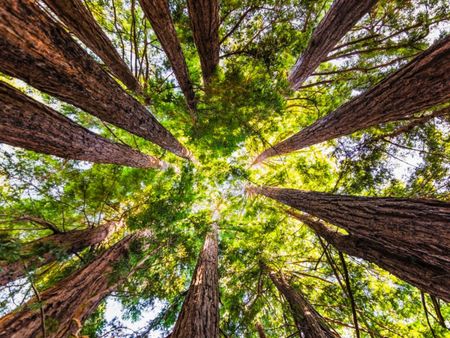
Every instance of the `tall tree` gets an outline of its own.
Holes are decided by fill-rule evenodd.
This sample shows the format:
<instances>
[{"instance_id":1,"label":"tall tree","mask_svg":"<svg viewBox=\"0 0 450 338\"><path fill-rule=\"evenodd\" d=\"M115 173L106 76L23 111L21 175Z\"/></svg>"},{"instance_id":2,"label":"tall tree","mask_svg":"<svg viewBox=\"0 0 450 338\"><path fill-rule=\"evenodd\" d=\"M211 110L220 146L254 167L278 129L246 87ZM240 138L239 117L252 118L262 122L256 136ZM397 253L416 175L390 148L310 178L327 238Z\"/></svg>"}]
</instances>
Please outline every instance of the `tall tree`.
<instances>
[{"instance_id":1,"label":"tall tree","mask_svg":"<svg viewBox=\"0 0 450 338\"><path fill-rule=\"evenodd\" d=\"M439 104L447 102L450 98L450 88L448 84L450 80L450 35L432 46L401 68L367 91L343 105L337 109L296 134L270 148L267 149L256 158L255 163L262 162L267 158L291 152L315 144L383 123L412 117L416 113Z\"/></svg>"},{"instance_id":2,"label":"tall tree","mask_svg":"<svg viewBox=\"0 0 450 338\"><path fill-rule=\"evenodd\" d=\"M305 50L299 58L293 68L288 78L293 89L298 89L305 80L309 77L335 46L354 25L376 4L377 0L335 0L327 13L315 30Z\"/></svg>"},{"instance_id":3,"label":"tall tree","mask_svg":"<svg viewBox=\"0 0 450 338\"><path fill-rule=\"evenodd\" d=\"M330 329L322 316L318 313L301 292L290 285L285 279L283 273L276 273L263 264L263 269L265 269L273 283L281 294L282 294L289 304L295 324L301 336L307 338L335 338L339 336Z\"/></svg>"},{"instance_id":4,"label":"tall tree","mask_svg":"<svg viewBox=\"0 0 450 338\"><path fill-rule=\"evenodd\" d=\"M166 168L168 164L154 157L143 154L125 145L114 143L86 129L50 108L32 99L6 83L0 81L0 142L19 147L68 159L84 160L96 163L109 163L144 168Z\"/></svg>"},{"instance_id":5,"label":"tall tree","mask_svg":"<svg viewBox=\"0 0 450 338\"><path fill-rule=\"evenodd\" d=\"M198 259L189 290L170 338L183 337L201 338L202 337L219 337L219 306L218 263L218 230L217 225L213 222L212 229L207 235L201 252Z\"/></svg>"},{"instance_id":6,"label":"tall tree","mask_svg":"<svg viewBox=\"0 0 450 338\"><path fill-rule=\"evenodd\" d=\"M299 220L310 228L319 236L323 238L338 250L352 256L364 259L377 265L403 280L417 287L423 291L440 298L446 301L450 301L450 281L448 277L448 272L441 268L437 268L427 263L409 256L398 250L398 246L381 243L377 240L376 235L372 238L365 238L350 233L345 235L330 228L322 222L315 220L309 216L289 211L289 214Z\"/></svg>"},{"instance_id":7,"label":"tall tree","mask_svg":"<svg viewBox=\"0 0 450 338\"><path fill-rule=\"evenodd\" d=\"M203 83L208 84L219 62L219 4L218 0L188 0L187 3L195 44L199 53L204 82Z\"/></svg>"},{"instance_id":8,"label":"tall tree","mask_svg":"<svg viewBox=\"0 0 450 338\"><path fill-rule=\"evenodd\" d=\"M58 259L58 256L74 254L88 247L101 242L107 238L112 233L122 226L123 222L108 222L97 227L83 230L75 230L67 232L59 232L24 244L20 246L19 259L12 262L0 261L0 287L8 283L24 276L28 270L33 270L48 264Z\"/></svg>"},{"instance_id":9,"label":"tall tree","mask_svg":"<svg viewBox=\"0 0 450 338\"><path fill-rule=\"evenodd\" d=\"M67 0L63 1L53 0L44 0L45 4L50 8L67 27L73 33L88 47L102 59L115 76L123 82L129 89L137 92L141 91L140 85L137 79L135 78L126 64L96 21L89 9L85 6L81 0Z\"/></svg>"},{"instance_id":10,"label":"tall tree","mask_svg":"<svg viewBox=\"0 0 450 338\"><path fill-rule=\"evenodd\" d=\"M60 27L44 12L40 9L34 0L14 0L12 1L2 1L0 8L0 70L8 75L20 78L37 89L55 96L96 116L105 121L113 124L139 136L143 137L172 152L182 157L190 158L191 154L141 104L123 90L117 82L112 79L106 71L73 40L69 33Z\"/></svg>"},{"instance_id":11,"label":"tall tree","mask_svg":"<svg viewBox=\"0 0 450 338\"><path fill-rule=\"evenodd\" d=\"M146 16L149 20L156 35L163 49L166 54L173 69L176 78L183 92L190 109L195 110L196 104L195 95L192 83L190 79L184 55L175 28L171 15L169 7L168 0L139 0L142 8Z\"/></svg>"}]
</instances>

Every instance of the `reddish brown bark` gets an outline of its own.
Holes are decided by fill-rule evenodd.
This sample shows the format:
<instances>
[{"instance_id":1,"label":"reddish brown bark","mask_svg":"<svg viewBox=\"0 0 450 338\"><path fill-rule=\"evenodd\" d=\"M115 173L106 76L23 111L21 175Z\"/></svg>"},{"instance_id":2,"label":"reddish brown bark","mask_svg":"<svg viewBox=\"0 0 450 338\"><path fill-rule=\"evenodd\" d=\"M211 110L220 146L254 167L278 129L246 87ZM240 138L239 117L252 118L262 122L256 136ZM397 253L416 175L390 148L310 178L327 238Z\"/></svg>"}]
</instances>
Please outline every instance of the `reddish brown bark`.
<instances>
[{"instance_id":1,"label":"reddish brown bark","mask_svg":"<svg viewBox=\"0 0 450 338\"><path fill-rule=\"evenodd\" d=\"M141 92L140 84L131 72L126 64L96 21L91 13L81 0L43 0L46 4L68 28L72 32L88 47L103 60L106 65L118 79L122 81L129 89L137 92Z\"/></svg>"},{"instance_id":2,"label":"reddish brown bark","mask_svg":"<svg viewBox=\"0 0 450 338\"><path fill-rule=\"evenodd\" d=\"M338 250L351 256L361 258L373 263L386 270L401 279L415 286L423 291L440 298L446 301L450 301L450 280L448 277L448 272L441 268L437 268L427 263L404 254L398 250L396 245L388 245L378 242L376 237L370 239L351 234L345 235L332 230L322 222L314 220L310 216L289 212L293 216L311 228L316 234L324 239Z\"/></svg>"},{"instance_id":3,"label":"reddish brown bark","mask_svg":"<svg viewBox=\"0 0 450 338\"><path fill-rule=\"evenodd\" d=\"M281 294L282 294L289 304L296 327L304 338L335 338L339 336L330 329L324 319L314 308L300 291L293 288L285 279L282 273L277 273L268 269L265 265L263 267L268 273L273 283Z\"/></svg>"},{"instance_id":4,"label":"reddish brown bark","mask_svg":"<svg viewBox=\"0 0 450 338\"><path fill-rule=\"evenodd\" d=\"M199 256L188 293L185 300L170 338L185 338L183 337L198 338L209 337L213 338L219 336L219 302L218 271L218 229L214 223L212 231L206 237L202 251Z\"/></svg>"},{"instance_id":5,"label":"reddish brown bark","mask_svg":"<svg viewBox=\"0 0 450 338\"><path fill-rule=\"evenodd\" d=\"M1 0L0 11L0 70L8 75L20 78L34 87L82 109L108 122L139 136L143 137L180 156L189 158L190 154L141 104L123 90L117 82L112 79L106 71L73 40L69 33L60 27L45 13L38 6L34 0Z\"/></svg>"},{"instance_id":6,"label":"reddish brown bark","mask_svg":"<svg viewBox=\"0 0 450 338\"><path fill-rule=\"evenodd\" d=\"M20 251L21 258L19 261L11 262L0 261L0 286L4 285L12 281L24 276L27 270L33 270L48 264L56 260L58 256L65 254L69 255L80 251L92 245L99 243L105 239L118 228L122 226L122 223L114 222L109 222L100 226L83 230L76 230L64 233L58 233L29 242L22 245Z\"/></svg>"},{"instance_id":7,"label":"reddish brown bark","mask_svg":"<svg viewBox=\"0 0 450 338\"><path fill-rule=\"evenodd\" d=\"M387 122L411 117L416 113L439 104L447 102L450 98L450 54L450 36L447 36L391 75L369 90L343 105L336 110L296 134L266 150L257 157L255 163L261 162L267 158L291 152L302 148Z\"/></svg>"},{"instance_id":8,"label":"reddish brown bark","mask_svg":"<svg viewBox=\"0 0 450 338\"><path fill-rule=\"evenodd\" d=\"M157 158L140 153L127 146L114 143L86 129L50 108L32 99L5 83L0 81L0 142L38 152L57 156L68 159L82 160L97 163L110 163L142 168L167 168L167 164Z\"/></svg>"},{"instance_id":9,"label":"reddish brown bark","mask_svg":"<svg viewBox=\"0 0 450 338\"><path fill-rule=\"evenodd\" d=\"M259 338L267 338L267 337L264 330L263 325L262 327L261 323L257 322L255 325L256 329L258 333Z\"/></svg>"},{"instance_id":10,"label":"reddish brown bark","mask_svg":"<svg viewBox=\"0 0 450 338\"><path fill-rule=\"evenodd\" d=\"M186 62L184 56L175 28L171 15L169 7L168 0L139 0L142 8L147 18L148 18L157 37L172 66L175 76L183 92L189 108L195 110L196 103L194 90L189 75Z\"/></svg>"},{"instance_id":11,"label":"reddish brown bark","mask_svg":"<svg viewBox=\"0 0 450 338\"><path fill-rule=\"evenodd\" d=\"M288 79L293 89L298 89L301 85L314 71L325 58L328 54L344 36L375 4L378 0L335 0L325 16L314 31L307 47L300 57L291 71Z\"/></svg>"},{"instance_id":12,"label":"reddish brown bark","mask_svg":"<svg viewBox=\"0 0 450 338\"><path fill-rule=\"evenodd\" d=\"M219 62L219 5L218 0L188 0L187 3L195 44L199 53L203 77L204 83L208 84Z\"/></svg>"}]
</instances>

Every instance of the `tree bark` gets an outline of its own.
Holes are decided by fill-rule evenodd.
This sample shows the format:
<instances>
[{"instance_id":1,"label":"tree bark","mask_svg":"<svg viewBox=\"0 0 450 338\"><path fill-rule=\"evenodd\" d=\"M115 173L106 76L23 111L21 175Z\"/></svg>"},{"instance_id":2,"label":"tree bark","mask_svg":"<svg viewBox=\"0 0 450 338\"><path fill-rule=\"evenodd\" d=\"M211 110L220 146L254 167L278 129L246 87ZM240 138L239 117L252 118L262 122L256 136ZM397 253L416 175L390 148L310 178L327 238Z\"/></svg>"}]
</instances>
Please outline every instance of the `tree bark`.
<instances>
[{"instance_id":1,"label":"tree bark","mask_svg":"<svg viewBox=\"0 0 450 338\"><path fill-rule=\"evenodd\" d=\"M47 338L77 336L83 322L96 308L101 301L109 294L116 289L121 280L111 281L111 275L113 271L113 264L127 255L131 243L139 237L139 232L128 236L110 248L85 267L62 280L54 286L40 294L40 304L45 315ZM6 315L0 319L0 336L12 338L35 337L42 337L41 331L42 319L40 313L36 309L37 299L33 298L18 310Z\"/></svg>"},{"instance_id":2,"label":"tree bark","mask_svg":"<svg viewBox=\"0 0 450 338\"><path fill-rule=\"evenodd\" d=\"M168 0L139 0L142 8L146 16L149 20L156 35L163 49L166 54L173 69L176 78L183 92L189 108L195 111L196 103L195 95L189 75L186 62L184 56L175 28L171 15L169 7Z\"/></svg>"},{"instance_id":3,"label":"tree bark","mask_svg":"<svg viewBox=\"0 0 450 338\"><path fill-rule=\"evenodd\" d=\"M377 0L335 0L325 16L314 31L307 47L295 64L288 78L292 88L296 91L302 84L314 71L336 45L353 26L376 4Z\"/></svg>"},{"instance_id":4,"label":"tree bark","mask_svg":"<svg viewBox=\"0 0 450 338\"><path fill-rule=\"evenodd\" d=\"M447 36L404 66L364 93L346 103L333 112L322 118L296 134L266 150L257 157L255 163L262 162L268 157L281 155L341 136L350 134L357 131L384 123L411 117L416 113L439 104L447 102L450 98L450 88L448 84L450 80L450 36Z\"/></svg>"},{"instance_id":5,"label":"tree bark","mask_svg":"<svg viewBox=\"0 0 450 338\"><path fill-rule=\"evenodd\" d=\"M315 220L309 216L291 212L287 212L291 215L312 229L316 234L324 239L338 250L351 256L361 258L375 264L391 273L401 279L415 286L421 290L442 299L446 301L450 301L450 280L448 272L441 268L436 267L427 263L409 256L398 250L396 245L386 245L377 241L376 238L370 239L351 234L345 235L331 229L323 223Z\"/></svg>"},{"instance_id":6,"label":"tree bark","mask_svg":"<svg viewBox=\"0 0 450 338\"><path fill-rule=\"evenodd\" d=\"M200 57L203 79L205 84L209 83L219 62L219 5L218 0L187 0L189 15L195 43Z\"/></svg>"},{"instance_id":7,"label":"tree bark","mask_svg":"<svg viewBox=\"0 0 450 338\"><path fill-rule=\"evenodd\" d=\"M141 168L168 168L166 163L152 156L145 155L125 145L114 143L86 129L50 108L34 100L7 84L0 81L0 142L38 152L57 156L62 158L89 161L96 163L109 163Z\"/></svg>"},{"instance_id":8,"label":"tree bark","mask_svg":"<svg viewBox=\"0 0 450 338\"><path fill-rule=\"evenodd\" d=\"M270 270L267 266L263 265L263 267L268 273L273 283L281 294L282 294L289 304L296 327L304 338L335 338L339 336L330 329L324 319L314 308L300 291L295 289L287 282L282 274Z\"/></svg>"},{"instance_id":9,"label":"tree bark","mask_svg":"<svg viewBox=\"0 0 450 338\"><path fill-rule=\"evenodd\" d=\"M198 259L189 290L170 338L181 338L188 337L192 338L215 337L219 337L219 307L218 266L218 232L217 225L213 223L213 229L206 237L201 254Z\"/></svg>"},{"instance_id":10,"label":"tree bark","mask_svg":"<svg viewBox=\"0 0 450 338\"><path fill-rule=\"evenodd\" d=\"M74 105L105 121L124 129L136 135L143 137L172 152L182 157L190 158L190 153L136 100L125 92L116 81L112 79L106 71L73 40L69 33L60 27L45 13L38 6L34 0L1 0L0 11L0 70L8 75L19 78L36 88Z\"/></svg>"},{"instance_id":11,"label":"tree bark","mask_svg":"<svg viewBox=\"0 0 450 338\"><path fill-rule=\"evenodd\" d=\"M57 260L60 255L68 255L79 252L88 247L101 242L117 229L123 225L122 223L112 222L108 222L100 226L83 230L78 230L62 233L58 233L23 244L20 249L20 253L21 259L17 261L11 262L0 261L0 287L8 283L24 276L27 270L33 270Z\"/></svg>"},{"instance_id":12,"label":"tree bark","mask_svg":"<svg viewBox=\"0 0 450 338\"><path fill-rule=\"evenodd\" d=\"M118 79L122 81L129 89L137 92L141 92L141 88L139 83L132 73L111 42L86 6L79 0L44 0L45 4L50 8L67 27L73 33L88 47L103 60L106 65Z\"/></svg>"},{"instance_id":13,"label":"tree bark","mask_svg":"<svg viewBox=\"0 0 450 338\"><path fill-rule=\"evenodd\" d=\"M255 325L256 329L258 333L259 338L267 338L266 334L265 333L264 329L260 322L257 322Z\"/></svg>"}]
</instances>

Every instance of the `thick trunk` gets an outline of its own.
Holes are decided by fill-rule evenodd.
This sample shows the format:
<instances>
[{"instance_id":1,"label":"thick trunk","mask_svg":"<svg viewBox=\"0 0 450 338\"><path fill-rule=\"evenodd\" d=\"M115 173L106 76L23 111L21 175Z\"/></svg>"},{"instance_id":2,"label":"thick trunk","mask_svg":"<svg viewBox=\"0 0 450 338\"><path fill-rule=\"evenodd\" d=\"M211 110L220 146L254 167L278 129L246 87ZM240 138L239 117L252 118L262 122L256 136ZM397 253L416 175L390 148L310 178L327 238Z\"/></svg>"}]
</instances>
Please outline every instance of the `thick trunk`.
<instances>
[{"instance_id":1,"label":"thick trunk","mask_svg":"<svg viewBox=\"0 0 450 338\"><path fill-rule=\"evenodd\" d=\"M82 109L108 122L139 136L143 137L180 156L189 158L190 154L141 104L123 90L117 82L112 79L106 71L73 40L69 33L59 26L44 12L37 5L34 0L0 0L0 70L8 75L19 78L36 88Z\"/></svg>"},{"instance_id":2,"label":"thick trunk","mask_svg":"<svg viewBox=\"0 0 450 338\"><path fill-rule=\"evenodd\" d=\"M170 338L183 337L198 338L209 337L213 338L219 336L219 302L218 269L218 229L214 223L213 229L206 237L202 251L198 259L189 290Z\"/></svg>"},{"instance_id":3,"label":"thick trunk","mask_svg":"<svg viewBox=\"0 0 450 338\"><path fill-rule=\"evenodd\" d=\"M115 143L95 134L41 103L37 102L16 89L0 81L0 141L12 145L42 153L49 154L68 159L82 160L97 163L109 163L144 168L166 168L167 164L154 157L143 154L127 146Z\"/></svg>"},{"instance_id":4,"label":"thick trunk","mask_svg":"<svg viewBox=\"0 0 450 338\"><path fill-rule=\"evenodd\" d=\"M139 234L132 234L110 248L88 265L59 282L54 286L39 294L43 311L41 313L36 309L38 301L34 298L18 310L0 318L0 336L12 338L35 337L42 337L42 313L45 317L47 338L76 336L83 322L96 308L101 301L117 287L118 282L111 282L110 277L113 270L113 264L126 255L131 242L137 238Z\"/></svg>"},{"instance_id":5,"label":"thick trunk","mask_svg":"<svg viewBox=\"0 0 450 338\"><path fill-rule=\"evenodd\" d=\"M101 242L119 227L121 227L123 223L109 222L92 229L76 230L64 233L58 233L45 237L36 240L22 245L20 251L21 259L12 263L0 261L0 287L12 281L24 276L27 270L33 270L57 260L59 255L70 254L78 252L90 246Z\"/></svg>"},{"instance_id":6,"label":"thick trunk","mask_svg":"<svg viewBox=\"0 0 450 338\"><path fill-rule=\"evenodd\" d=\"M450 258L447 251L450 246L450 233L448 229L450 218L450 203L435 200L395 198L361 197L328 194L326 193L308 192L292 189L284 189L263 187L253 189L259 193L345 229L353 235L373 240L387 247L395 247L396 252L400 255L407 256L439 269L450 272Z\"/></svg>"},{"instance_id":7,"label":"thick trunk","mask_svg":"<svg viewBox=\"0 0 450 338\"><path fill-rule=\"evenodd\" d=\"M185 96L189 108L194 110L196 105L195 95L188 71L187 66L179 39L178 39L174 24L171 15L169 7L168 0L139 0L142 8L146 16L149 20L156 35L162 47L166 54L173 69L176 78Z\"/></svg>"},{"instance_id":8,"label":"thick trunk","mask_svg":"<svg viewBox=\"0 0 450 338\"><path fill-rule=\"evenodd\" d=\"M335 0L327 13L315 30L306 49L302 54L291 71L288 79L293 89L298 89L305 80L309 77L335 46L354 25L373 7L377 0Z\"/></svg>"},{"instance_id":9,"label":"thick trunk","mask_svg":"<svg viewBox=\"0 0 450 338\"><path fill-rule=\"evenodd\" d=\"M46 4L68 28L72 32L88 47L99 56L117 78L123 82L129 89L137 92L141 91L139 83L121 57L86 6L83 4L82 0L43 0Z\"/></svg>"},{"instance_id":10,"label":"thick trunk","mask_svg":"<svg viewBox=\"0 0 450 338\"><path fill-rule=\"evenodd\" d=\"M330 329L322 316L317 312L300 291L295 289L287 282L282 274L272 271L265 267L272 281L278 290L288 302L291 309L293 318L297 328L300 332L302 337L307 338L335 338L339 336Z\"/></svg>"},{"instance_id":11,"label":"thick trunk","mask_svg":"<svg viewBox=\"0 0 450 338\"><path fill-rule=\"evenodd\" d=\"M199 53L204 82L203 83L208 84L219 62L219 5L218 0L188 0L187 3L195 44Z\"/></svg>"},{"instance_id":12,"label":"thick trunk","mask_svg":"<svg viewBox=\"0 0 450 338\"><path fill-rule=\"evenodd\" d=\"M291 152L302 148L387 122L408 118L416 113L439 104L444 103L450 99L450 55L450 35L434 45L407 64L364 93L353 99L298 133L268 149L258 156L254 163L261 162L267 158Z\"/></svg>"}]
</instances>

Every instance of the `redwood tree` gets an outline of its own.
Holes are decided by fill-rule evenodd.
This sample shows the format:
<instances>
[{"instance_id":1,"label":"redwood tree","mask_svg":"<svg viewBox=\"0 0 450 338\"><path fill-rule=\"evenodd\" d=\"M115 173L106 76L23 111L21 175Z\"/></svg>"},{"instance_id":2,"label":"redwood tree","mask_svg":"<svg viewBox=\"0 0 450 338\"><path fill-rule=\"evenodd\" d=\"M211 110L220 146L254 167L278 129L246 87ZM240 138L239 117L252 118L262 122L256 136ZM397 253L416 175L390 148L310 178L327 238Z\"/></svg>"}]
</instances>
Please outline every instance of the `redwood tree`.
<instances>
[{"instance_id":1,"label":"redwood tree","mask_svg":"<svg viewBox=\"0 0 450 338\"><path fill-rule=\"evenodd\" d=\"M335 0L327 13L315 30L305 50L299 58L291 71L288 79L293 89L298 89L305 80L309 77L335 46L354 25L373 7L377 0Z\"/></svg>"},{"instance_id":2,"label":"redwood tree","mask_svg":"<svg viewBox=\"0 0 450 338\"><path fill-rule=\"evenodd\" d=\"M50 108L34 100L7 84L0 81L0 142L38 152L49 154L68 159L83 160L98 163L109 163L144 168L166 168L167 164L152 156L145 155L125 145L114 143L86 129Z\"/></svg>"},{"instance_id":3,"label":"redwood tree","mask_svg":"<svg viewBox=\"0 0 450 338\"><path fill-rule=\"evenodd\" d=\"M383 123L412 117L416 113L439 104L447 102L450 98L450 88L448 84L450 80L450 36L447 36L422 53L407 64L364 93L358 96L296 134L266 150L257 157L254 163L263 162L266 158L291 152L315 144Z\"/></svg>"},{"instance_id":4,"label":"redwood tree","mask_svg":"<svg viewBox=\"0 0 450 338\"><path fill-rule=\"evenodd\" d=\"M182 157L190 158L190 153L156 119L149 111L136 100L125 92L94 59L73 40L69 33L57 25L53 19L40 9L34 0L12 0L2 2L0 9L0 71L12 76L19 78L36 88L82 109L101 119L124 129L132 133L145 138Z\"/></svg>"},{"instance_id":5,"label":"redwood tree","mask_svg":"<svg viewBox=\"0 0 450 338\"><path fill-rule=\"evenodd\" d=\"M188 293L186 297L174 328L170 338L183 337L199 338L208 337L219 337L219 307L218 264L218 233L217 224L212 224L213 229L207 235L201 252L199 256Z\"/></svg>"}]
</instances>

